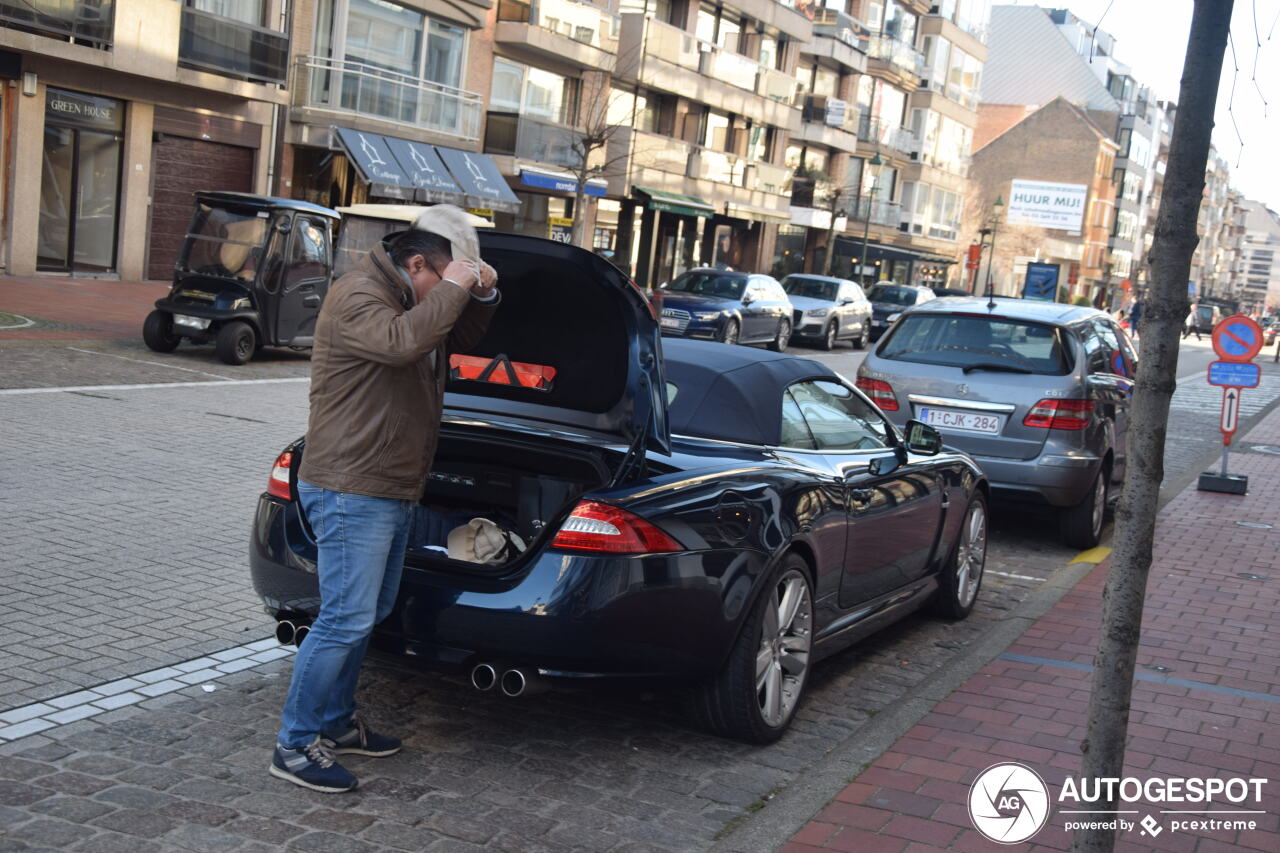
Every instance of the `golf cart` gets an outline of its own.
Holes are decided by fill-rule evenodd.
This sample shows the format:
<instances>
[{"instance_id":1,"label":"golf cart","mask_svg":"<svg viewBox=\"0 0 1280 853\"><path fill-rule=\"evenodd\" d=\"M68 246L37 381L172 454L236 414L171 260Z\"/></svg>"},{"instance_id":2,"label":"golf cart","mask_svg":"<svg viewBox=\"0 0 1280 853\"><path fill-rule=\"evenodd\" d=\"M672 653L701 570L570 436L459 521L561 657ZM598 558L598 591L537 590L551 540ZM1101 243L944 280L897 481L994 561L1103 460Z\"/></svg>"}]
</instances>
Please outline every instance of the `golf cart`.
<instances>
[{"instance_id":1,"label":"golf cart","mask_svg":"<svg viewBox=\"0 0 1280 853\"><path fill-rule=\"evenodd\" d=\"M194 343L215 342L217 358L230 365L246 364L263 345L303 348L312 346L316 319L332 273L331 233L339 217L337 211L302 201L232 192L197 191L194 215L177 262L172 288L145 320L142 334L147 347L158 352L172 352L184 338Z\"/></svg>"}]
</instances>

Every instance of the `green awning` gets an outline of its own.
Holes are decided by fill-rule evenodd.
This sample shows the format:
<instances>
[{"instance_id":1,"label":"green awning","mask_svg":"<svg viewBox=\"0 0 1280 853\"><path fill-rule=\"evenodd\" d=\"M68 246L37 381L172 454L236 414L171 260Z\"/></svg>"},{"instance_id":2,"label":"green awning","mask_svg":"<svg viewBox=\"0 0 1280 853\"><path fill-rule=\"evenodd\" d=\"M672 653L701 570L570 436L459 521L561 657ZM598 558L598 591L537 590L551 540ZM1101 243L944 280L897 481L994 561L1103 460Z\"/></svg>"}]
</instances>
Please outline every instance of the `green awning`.
<instances>
[{"instance_id":1,"label":"green awning","mask_svg":"<svg viewBox=\"0 0 1280 853\"><path fill-rule=\"evenodd\" d=\"M704 200L698 197L638 186L634 186L632 191L643 196L647 196L647 205L650 209L678 214L709 218L715 213L715 208Z\"/></svg>"}]
</instances>

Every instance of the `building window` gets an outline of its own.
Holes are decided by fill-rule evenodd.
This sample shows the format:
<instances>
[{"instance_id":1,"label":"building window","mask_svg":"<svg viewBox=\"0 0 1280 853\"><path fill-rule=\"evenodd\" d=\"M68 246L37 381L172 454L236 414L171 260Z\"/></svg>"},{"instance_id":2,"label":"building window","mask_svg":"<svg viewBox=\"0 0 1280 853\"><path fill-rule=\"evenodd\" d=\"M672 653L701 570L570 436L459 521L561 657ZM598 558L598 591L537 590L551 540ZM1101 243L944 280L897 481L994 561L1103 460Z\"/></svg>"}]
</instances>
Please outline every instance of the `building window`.
<instances>
[{"instance_id":1,"label":"building window","mask_svg":"<svg viewBox=\"0 0 1280 853\"><path fill-rule=\"evenodd\" d=\"M523 65L495 57L490 100L490 110L498 112L510 112L545 121L563 124L572 124L573 96L573 80L546 70Z\"/></svg>"},{"instance_id":2,"label":"building window","mask_svg":"<svg viewBox=\"0 0 1280 853\"><path fill-rule=\"evenodd\" d=\"M263 26L264 6L263 0L192 0L187 4L192 8L254 26Z\"/></svg>"}]
</instances>

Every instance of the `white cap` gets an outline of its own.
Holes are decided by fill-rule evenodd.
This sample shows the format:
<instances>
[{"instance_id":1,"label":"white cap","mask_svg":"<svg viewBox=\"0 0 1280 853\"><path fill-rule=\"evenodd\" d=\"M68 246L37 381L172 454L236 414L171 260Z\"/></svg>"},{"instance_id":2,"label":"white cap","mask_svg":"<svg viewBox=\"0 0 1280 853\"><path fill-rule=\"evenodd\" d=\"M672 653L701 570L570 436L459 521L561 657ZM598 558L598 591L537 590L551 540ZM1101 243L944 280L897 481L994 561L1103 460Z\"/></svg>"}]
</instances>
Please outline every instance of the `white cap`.
<instances>
[{"instance_id":1,"label":"white cap","mask_svg":"<svg viewBox=\"0 0 1280 853\"><path fill-rule=\"evenodd\" d=\"M414 220L413 229L432 233L449 239L453 260L478 260L480 255L477 234L470 214L456 206L448 204L437 204L423 210Z\"/></svg>"}]
</instances>

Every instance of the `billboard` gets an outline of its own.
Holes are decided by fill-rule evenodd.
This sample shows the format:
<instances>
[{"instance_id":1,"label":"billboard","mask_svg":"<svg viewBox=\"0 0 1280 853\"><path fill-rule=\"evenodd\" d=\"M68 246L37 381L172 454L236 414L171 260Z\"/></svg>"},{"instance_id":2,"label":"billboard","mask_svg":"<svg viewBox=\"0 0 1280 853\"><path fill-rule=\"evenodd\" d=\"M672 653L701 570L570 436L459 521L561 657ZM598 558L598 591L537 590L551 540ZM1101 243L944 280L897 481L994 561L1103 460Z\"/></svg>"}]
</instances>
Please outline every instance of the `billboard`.
<instances>
[{"instance_id":1,"label":"billboard","mask_svg":"<svg viewBox=\"0 0 1280 853\"><path fill-rule=\"evenodd\" d=\"M1043 228L1079 232L1081 228L1088 191L1087 185L1059 183L1013 179L1006 223L1012 225L1024 225Z\"/></svg>"},{"instance_id":2,"label":"billboard","mask_svg":"<svg viewBox=\"0 0 1280 853\"><path fill-rule=\"evenodd\" d=\"M1023 292L1023 298L1039 300L1056 301L1058 284L1060 272L1060 265L1048 263L1030 262L1027 266Z\"/></svg>"}]
</instances>

